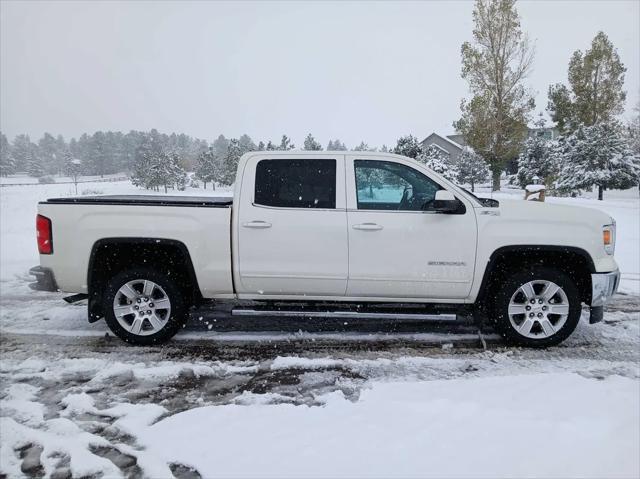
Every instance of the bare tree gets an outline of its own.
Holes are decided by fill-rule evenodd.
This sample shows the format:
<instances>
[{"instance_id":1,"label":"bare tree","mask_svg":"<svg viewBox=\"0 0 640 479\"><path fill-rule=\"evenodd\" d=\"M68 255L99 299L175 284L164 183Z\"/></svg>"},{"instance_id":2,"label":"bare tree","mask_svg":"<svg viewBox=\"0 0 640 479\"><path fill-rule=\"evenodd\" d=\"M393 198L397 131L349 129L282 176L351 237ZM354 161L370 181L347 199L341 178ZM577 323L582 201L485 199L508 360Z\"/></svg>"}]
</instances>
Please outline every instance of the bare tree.
<instances>
[{"instance_id":1,"label":"bare tree","mask_svg":"<svg viewBox=\"0 0 640 479\"><path fill-rule=\"evenodd\" d=\"M492 173L494 191L500 189L500 176L507 161L516 157L526 136L528 115L534 106L533 94L522 84L532 69L535 51L528 38L521 30L519 17L515 7L515 0L477 0L473 14L474 26L474 43L465 42L462 46L462 76L469 84L472 98L461 102L462 118L454 123L454 127L462 133L466 142L489 163Z\"/></svg>"}]
</instances>

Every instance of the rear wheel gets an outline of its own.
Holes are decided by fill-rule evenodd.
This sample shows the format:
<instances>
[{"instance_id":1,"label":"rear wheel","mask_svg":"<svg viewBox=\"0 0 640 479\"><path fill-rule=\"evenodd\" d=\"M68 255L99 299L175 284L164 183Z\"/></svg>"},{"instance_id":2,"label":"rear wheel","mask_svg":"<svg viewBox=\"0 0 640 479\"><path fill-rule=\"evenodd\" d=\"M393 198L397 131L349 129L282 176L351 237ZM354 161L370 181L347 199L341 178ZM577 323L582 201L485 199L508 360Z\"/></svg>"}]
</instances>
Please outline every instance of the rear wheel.
<instances>
[{"instance_id":1,"label":"rear wheel","mask_svg":"<svg viewBox=\"0 0 640 479\"><path fill-rule=\"evenodd\" d=\"M573 280L561 271L550 268L536 267L527 271L515 272L506 279L495 296L493 312L498 330L510 343L533 347L545 347L559 344L575 330L581 315L581 304L579 292Z\"/></svg>"},{"instance_id":2,"label":"rear wheel","mask_svg":"<svg viewBox=\"0 0 640 479\"><path fill-rule=\"evenodd\" d=\"M134 344L146 345L164 342L174 336L184 325L188 316L188 311L181 292L172 279L165 274L146 268L136 268L119 273L108 282L103 299L103 306L105 313L105 319L112 332L125 341Z\"/></svg>"}]
</instances>

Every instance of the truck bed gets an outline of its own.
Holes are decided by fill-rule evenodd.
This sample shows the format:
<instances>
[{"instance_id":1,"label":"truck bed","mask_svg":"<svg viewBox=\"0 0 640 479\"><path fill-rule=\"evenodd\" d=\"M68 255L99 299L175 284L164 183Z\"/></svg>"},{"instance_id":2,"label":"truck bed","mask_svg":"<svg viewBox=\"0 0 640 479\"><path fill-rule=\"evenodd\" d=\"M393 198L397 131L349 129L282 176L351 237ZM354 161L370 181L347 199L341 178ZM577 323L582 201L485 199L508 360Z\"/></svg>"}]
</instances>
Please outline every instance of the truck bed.
<instances>
[{"instance_id":1,"label":"truck bed","mask_svg":"<svg viewBox=\"0 0 640 479\"><path fill-rule=\"evenodd\" d=\"M233 197L187 196L171 196L149 195L102 195L98 196L69 197L61 198L51 198L39 204L72 204L95 205L132 205L141 206L145 205L156 206L202 207L215 208L231 208L233 201Z\"/></svg>"},{"instance_id":2,"label":"truck bed","mask_svg":"<svg viewBox=\"0 0 640 479\"><path fill-rule=\"evenodd\" d=\"M51 220L53 254L39 256L41 265L55 272L55 280L60 290L65 292L88 293L88 273L90 269L101 268L101 264L91 265L90 261L96 247L128 238L132 241L154 241L173 244L185 249L190 257L202 296L206 298L222 295L233 295L231 272L231 226L232 197L212 197L141 195L112 195L57 198L48 199L38 205L38 213Z\"/></svg>"}]
</instances>

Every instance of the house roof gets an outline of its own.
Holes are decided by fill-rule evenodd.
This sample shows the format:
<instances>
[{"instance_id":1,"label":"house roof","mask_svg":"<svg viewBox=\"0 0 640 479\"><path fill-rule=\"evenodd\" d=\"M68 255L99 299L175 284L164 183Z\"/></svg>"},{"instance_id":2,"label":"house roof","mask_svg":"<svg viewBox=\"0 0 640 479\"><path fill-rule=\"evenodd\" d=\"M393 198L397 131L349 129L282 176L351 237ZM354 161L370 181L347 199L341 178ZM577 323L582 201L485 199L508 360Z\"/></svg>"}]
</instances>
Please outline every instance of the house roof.
<instances>
[{"instance_id":1,"label":"house roof","mask_svg":"<svg viewBox=\"0 0 640 479\"><path fill-rule=\"evenodd\" d=\"M448 138L440 135L434 132L433 132L424 139L421 143L426 143L435 136L444 141L448 143L454 147L460 150L462 150L464 147Z\"/></svg>"}]
</instances>

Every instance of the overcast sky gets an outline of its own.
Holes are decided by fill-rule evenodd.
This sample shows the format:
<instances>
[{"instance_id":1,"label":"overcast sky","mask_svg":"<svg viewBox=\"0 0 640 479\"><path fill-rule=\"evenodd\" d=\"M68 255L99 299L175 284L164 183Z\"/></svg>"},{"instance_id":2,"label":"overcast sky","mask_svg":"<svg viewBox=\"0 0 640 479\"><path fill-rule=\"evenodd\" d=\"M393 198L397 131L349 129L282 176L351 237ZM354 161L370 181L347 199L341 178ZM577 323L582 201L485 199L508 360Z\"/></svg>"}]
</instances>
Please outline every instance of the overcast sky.
<instances>
[{"instance_id":1,"label":"overcast sky","mask_svg":"<svg viewBox=\"0 0 640 479\"><path fill-rule=\"evenodd\" d=\"M97 130L146 130L154 128L164 132L182 132L209 140L222 133L231 138L247 132L254 140L277 140L285 132L299 145L309 131L325 146L329 138L341 138L349 147L363 140L372 145L393 144L398 136L411 133L421 138L432 132L452 133L451 122L459 117L459 101L468 94L466 84L460 77L460 44L471 39L473 2L469 1L379 2L156 2L5 2L1 2L0 129L10 137L25 131L37 140L45 131L70 137ZM523 28L535 42L537 51L534 70L527 82L536 93L536 112L545 109L548 84L566 80L568 59L575 49L586 49L599 29L604 31L614 43L627 69L628 111L637 103L640 89L640 1L529 1L518 2Z\"/></svg>"}]
</instances>

